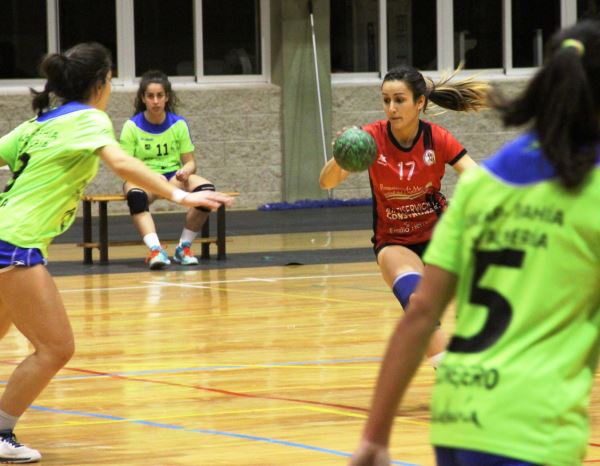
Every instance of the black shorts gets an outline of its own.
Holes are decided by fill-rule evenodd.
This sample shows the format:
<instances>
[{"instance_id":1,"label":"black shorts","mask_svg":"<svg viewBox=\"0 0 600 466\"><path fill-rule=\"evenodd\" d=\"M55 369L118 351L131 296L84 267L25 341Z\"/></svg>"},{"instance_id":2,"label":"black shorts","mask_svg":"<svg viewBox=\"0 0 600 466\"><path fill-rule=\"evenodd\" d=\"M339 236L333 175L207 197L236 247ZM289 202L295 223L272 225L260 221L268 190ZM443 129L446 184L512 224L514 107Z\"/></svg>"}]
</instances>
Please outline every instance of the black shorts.
<instances>
[{"instance_id":1,"label":"black shorts","mask_svg":"<svg viewBox=\"0 0 600 466\"><path fill-rule=\"evenodd\" d=\"M402 246L408 248L416 254L422 259L424 253L430 241L429 240L424 242L412 244L404 244L390 243L386 243L377 248L374 247L374 252L376 257L380 251L385 247L390 246Z\"/></svg>"}]
</instances>

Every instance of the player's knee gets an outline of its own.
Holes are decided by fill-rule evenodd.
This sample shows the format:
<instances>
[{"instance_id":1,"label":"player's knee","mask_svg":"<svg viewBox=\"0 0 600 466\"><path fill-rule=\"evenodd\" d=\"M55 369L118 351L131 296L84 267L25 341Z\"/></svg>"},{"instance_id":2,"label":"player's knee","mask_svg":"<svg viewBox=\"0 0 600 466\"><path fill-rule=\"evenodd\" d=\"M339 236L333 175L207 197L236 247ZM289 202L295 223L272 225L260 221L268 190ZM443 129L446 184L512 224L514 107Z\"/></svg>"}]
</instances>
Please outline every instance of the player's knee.
<instances>
[{"instance_id":1,"label":"player's knee","mask_svg":"<svg viewBox=\"0 0 600 466\"><path fill-rule=\"evenodd\" d=\"M398 276L393 283L392 290L405 311L408 307L410 297L414 292L421 278L421 274L417 272L408 272Z\"/></svg>"},{"instance_id":2,"label":"player's knee","mask_svg":"<svg viewBox=\"0 0 600 466\"><path fill-rule=\"evenodd\" d=\"M200 185L193 189L193 192L206 191L215 191L215 187L214 184L210 183L205 183ZM208 212L212 211L208 208L199 206L194 208L204 212Z\"/></svg>"},{"instance_id":3,"label":"player's knee","mask_svg":"<svg viewBox=\"0 0 600 466\"><path fill-rule=\"evenodd\" d=\"M142 190L137 188L133 188L127 192L126 196L129 209L131 215L134 215L148 211L149 211L149 203L148 196L146 192Z\"/></svg>"}]
</instances>

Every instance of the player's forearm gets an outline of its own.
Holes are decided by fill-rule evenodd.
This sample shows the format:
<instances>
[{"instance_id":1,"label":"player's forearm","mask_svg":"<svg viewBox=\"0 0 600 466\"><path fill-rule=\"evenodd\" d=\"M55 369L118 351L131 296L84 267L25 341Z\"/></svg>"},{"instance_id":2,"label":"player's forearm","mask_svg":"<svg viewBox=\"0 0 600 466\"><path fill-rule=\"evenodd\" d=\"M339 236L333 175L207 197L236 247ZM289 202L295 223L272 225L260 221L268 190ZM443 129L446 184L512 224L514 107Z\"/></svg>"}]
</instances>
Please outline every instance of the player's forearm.
<instances>
[{"instance_id":1,"label":"player's forearm","mask_svg":"<svg viewBox=\"0 0 600 466\"><path fill-rule=\"evenodd\" d=\"M428 342L435 327L435 322L430 322L425 315L416 312L410 316L406 315L397 326L389 341L388 347L381 366L369 417L363 435L364 439L375 444L388 447L391 432L394 418L401 400L413 376L420 364L425 354Z\"/></svg>"},{"instance_id":2,"label":"player's forearm","mask_svg":"<svg viewBox=\"0 0 600 466\"><path fill-rule=\"evenodd\" d=\"M195 161L191 160L193 161L189 161L184 164L183 165L180 170L184 171L188 173L188 175L193 174L196 172L196 166Z\"/></svg>"},{"instance_id":3,"label":"player's forearm","mask_svg":"<svg viewBox=\"0 0 600 466\"><path fill-rule=\"evenodd\" d=\"M144 163L137 159L128 155L117 146L106 146L98 150L98 153L106 164L117 176L161 197L171 200L175 189L173 185L167 182L164 177L148 168Z\"/></svg>"},{"instance_id":4,"label":"player's forearm","mask_svg":"<svg viewBox=\"0 0 600 466\"><path fill-rule=\"evenodd\" d=\"M384 446L388 444L394 417L400 402L415 372L423 359L431 336L445 309L453 296L456 285L456 276L445 270L435 266L427 265L424 270L423 277L411 299L405 315L400 321L390 339L384 359L382 363L370 413L363 436L367 441Z\"/></svg>"},{"instance_id":5,"label":"player's forearm","mask_svg":"<svg viewBox=\"0 0 600 466\"><path fill-rule=\"evenodd\" d=\"M196 172L197 168L195 159L193 153L186 153L181 155L181 160L182 166L180 170L185 170L188 174L192 174Z\"/></svg>"},{"instance_id":6,"label":"player's forearm","mask_svg":"<svg viewBox=\"0 0 600 466\"><path fill-rule=\"evenodd\" d=\"M350 173L344 170L336 163L334 159L330 159L325 165L321 171L319 179L320 187L323 189L330 189L334 188L347 178Z\"/></svg>"}]
</instances>

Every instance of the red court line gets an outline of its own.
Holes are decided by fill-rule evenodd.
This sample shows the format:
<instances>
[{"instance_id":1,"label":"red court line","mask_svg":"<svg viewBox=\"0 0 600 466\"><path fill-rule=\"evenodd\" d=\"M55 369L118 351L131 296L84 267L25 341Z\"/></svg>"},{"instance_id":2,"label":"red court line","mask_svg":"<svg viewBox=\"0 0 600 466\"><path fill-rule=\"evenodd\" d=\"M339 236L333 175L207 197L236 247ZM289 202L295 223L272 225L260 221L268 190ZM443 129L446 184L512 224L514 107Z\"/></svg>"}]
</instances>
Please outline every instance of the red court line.
<instances>
[{"instance_id":1,"label":"red court line","mask_svg":"<svg viewBox=\"0 0 600 466\"><path fill-rule=\"evenodd\" d=\"M106 376L110 378L131 381L187 388L193 388L199 390L231 396L258 399L285 401L296 403L307 404L351 410L351 411L368 412L367 408L331 403L318 402L316 401L291 398L268 395L258 395L221 389L206 387L193 384L186 384L134 377L124 376L104 372L72 367L65 367L62 369L89 374Z\"/></svg>"},{"instance_id":2,"label":"red court line","mask_svg":"<svg viewBox=\"0 0 600 466\"><path fill-rule=\"evenodd\" d=\"M192 385L186 384L133 377L117 375L105 372L69 367L63 367L67 370L95 375L100 375L115 379L172 386L187 388L193 388L198 390L232 396L247 398L286 401L294 403L307 404L311 405L336 408L368 413L369 409L365 408L341 404L320 402L309 400L291 398L268 395L255 395L247 393L238 392L201 386L193 384ZM411 416L407 416L416 419L430 421L429 417ZM600 463L600 459L585 460L584 463ZM596 447L600 447L599 443L589 443L590 446ZM407 417L406 414L402 415L398 413L397 417Z\"/></svg>"},{"instance_id":3,"label":"red court line","mask_svg":"<svg viewBox=\"0 0 600 466\"><path fill-rule=\"evenodd\" d=\"M186 384L134 377L114 374L106 372L66 366L62 369L86 374L104 376L118 380L133 381L170 386L188 388L231 396L247 398L271 400L284 401L295 403L350 410L359 412L368 413L370 409L361 407L332 403L328 403L309 400L269 395L258 395L221 389L206 387L193 384ZM398 414L397 417L408 417L428 422L431 418L418 416L402 414ZM4 361L0 361L1 363L14 365L14 362Z\"/></svg>"}]
</instances>

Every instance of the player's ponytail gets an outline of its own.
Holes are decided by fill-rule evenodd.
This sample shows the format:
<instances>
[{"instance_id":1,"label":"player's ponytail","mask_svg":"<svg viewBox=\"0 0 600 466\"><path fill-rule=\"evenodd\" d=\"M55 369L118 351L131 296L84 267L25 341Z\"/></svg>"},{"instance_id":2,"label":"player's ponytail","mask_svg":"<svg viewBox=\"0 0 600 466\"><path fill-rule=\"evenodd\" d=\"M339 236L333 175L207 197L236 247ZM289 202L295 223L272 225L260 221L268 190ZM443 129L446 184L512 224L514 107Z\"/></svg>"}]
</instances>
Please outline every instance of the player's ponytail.
<instances>
[{"instance_id":1,"label":"player's ponytail","mask_svg":"<svg viewBox=\"0 0 600 466\"><path fill-rule=\"evenodd\" d=\"M600 127L600 22L587 20L555 34L548 43L545 61L523 93L512 101L508 100L498 92L494 92L491 96L492 105L500 111L504 124L508 126L517 126L525 124L532 124L544 153L555 169L558 177L565 188L574 189L581 186L587 175L599 159Z\"/></svg>"},{"instance_id":2,"label":"player's ponytail","mask_svg":"<svg viewBox=\"0 0 600 466\"><path fill-rule=\"evenodd\" d=\"M105 83L106 77L112 66L111 56L109 51L104 46L91 42L79 44L66 51L64 54L54 53L49 54L45 57L40 66L40 73L46 80L43 91L30 90L32 94L32 108L39 115L52 106L57 99L61 103L75 101L85 102L91 97L96 85Z\"/></svg>"},{"instance_id":3,"label":"player's ponytail","mask_svg":"<svg viewBox=\"0 0 600 466\"><path fill-rule=\"evenodd\" d=\"M479 80L473 76L460 80L452 80L460 69L460 68L442 77L436 84L429 77L427 79L429 83L426 97L432 102L440 107L451 110L458 111L478 111L488 107L487 97L490 90L490 85L485 81Z\"/></svg>"},{"instance_id":4,"label":"player's ponytail","mask_svg":"<svg viewBox=\"0 0 600 466\"><path fill-rule=\"evenodd\" d=\"M424 77L416 68L406 65L402 65L391 69L385 76L382 82L393 81L403 81L412 92L415 101L422 96L426 98L423 110L426 110L429 99L435 104L443 108L456 111L478 111L488 106L487 97L490 87L487 82L471 77L461 80L453 80L460 67L453 72L448 74L436 83L432 79Z\"/></svg>"}]
</instances>

